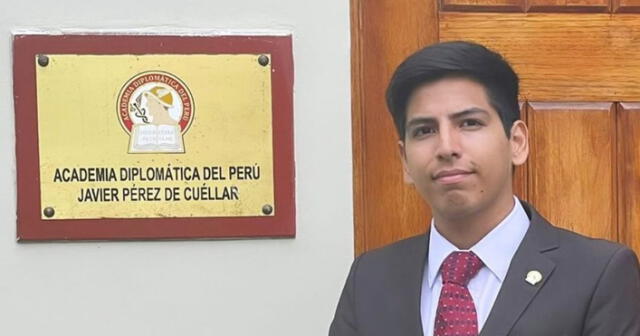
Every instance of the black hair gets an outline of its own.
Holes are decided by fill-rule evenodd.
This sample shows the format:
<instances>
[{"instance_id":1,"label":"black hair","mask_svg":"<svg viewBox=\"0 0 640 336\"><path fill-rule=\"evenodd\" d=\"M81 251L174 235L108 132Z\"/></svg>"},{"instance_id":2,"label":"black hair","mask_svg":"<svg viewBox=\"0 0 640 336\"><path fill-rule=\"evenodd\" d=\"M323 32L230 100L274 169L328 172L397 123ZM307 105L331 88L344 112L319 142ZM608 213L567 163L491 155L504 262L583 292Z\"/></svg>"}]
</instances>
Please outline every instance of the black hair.
<instances>
[{"instance_id":1,"label":"black hair","mask_svg":"<svg viewBox=\"0 0 640 336\"><path fill-rule=\"evenodd\" d=\"M506 136L510 138L510 130L514 122L520 119L520 110L518 100L519 83L517 75L505 59L499 54L479 44L463 41L436 43L416 52L399 65L392 77L386 92L386 99L389 110L393 118L399 137L404 140L408 101L415 89L425 84L452 77L467 78L476 82L483 86L490 104L497 112L503 125Z\"/></svg>"}]
</instances>

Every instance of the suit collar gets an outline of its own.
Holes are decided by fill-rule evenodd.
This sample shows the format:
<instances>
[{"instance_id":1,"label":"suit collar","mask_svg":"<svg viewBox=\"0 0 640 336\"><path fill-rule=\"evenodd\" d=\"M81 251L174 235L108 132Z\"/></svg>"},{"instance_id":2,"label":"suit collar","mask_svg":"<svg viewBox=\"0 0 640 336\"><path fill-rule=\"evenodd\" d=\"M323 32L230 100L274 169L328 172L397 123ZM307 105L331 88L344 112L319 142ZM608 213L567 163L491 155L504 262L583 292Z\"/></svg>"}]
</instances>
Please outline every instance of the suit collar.
<instances>
[{"instance_id":1,"label":"suit collar","mask_svg":"<svg viewBox=\"0 0 640 336\"><path fill-rule=\"evenodd\" d=\"M508 271L509 266L514 255L529 227L530 219L523 207L517 198L513 196L515 203L511 210L503 220L499 223L488 233L472 246L468 249L476 254L483 262L486 268L498 278L502 284ZM426 282L431 290L439 273L439 268L447 256L452 252L460 250L440 234L432 218L430 226L430 232L428 236L429 251L425 275L427 277Z\"/></svg>"},{"instance_id":2,"label":"suit collar","mask_svg":"<svg viewBox=\"0 0 640 336\"><path fill-rule=\"evenodd\" d=\"M500 336L507 335L515 323L552 274L556 264L543 254L558 247L558 238L557 233L548 221L538 214L535 209L525 202L520 201L531 220L529 228L522 242L512 260L507 275L486 322L479 336ZM533 286L524 280L528 272L533 270L540 272L543 276L542 281Z\"/></svg>"}]
</instances>

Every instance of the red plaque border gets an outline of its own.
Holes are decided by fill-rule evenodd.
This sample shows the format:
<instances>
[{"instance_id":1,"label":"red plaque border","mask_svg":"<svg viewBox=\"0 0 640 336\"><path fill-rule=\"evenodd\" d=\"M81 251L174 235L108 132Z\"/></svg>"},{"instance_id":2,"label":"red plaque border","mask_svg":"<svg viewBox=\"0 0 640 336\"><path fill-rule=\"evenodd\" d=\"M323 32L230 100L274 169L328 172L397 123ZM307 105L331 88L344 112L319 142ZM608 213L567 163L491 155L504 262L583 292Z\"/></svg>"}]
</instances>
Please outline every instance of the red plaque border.
<instances>
[{"instance_id":1,"label":"red plaque border","mask_svg":"<svg viewBox=\"0 0 640 336\"><path fill-rule=\"evenodd\" d=\"M291 36L172 36L150 35L15 35L13 42L13 64L17 175L17 241L58 240L127 240L262 237L295 237L295 177L293 137L293 64ZM39 160L35 60L37 54L89 54L98 55L121 54L173 54L238 54L242 53L271 54L272 84L274 191L274 216L254 217L227 217L128 219L95 219L41 220Z\"/></svg>"}]
</instances>

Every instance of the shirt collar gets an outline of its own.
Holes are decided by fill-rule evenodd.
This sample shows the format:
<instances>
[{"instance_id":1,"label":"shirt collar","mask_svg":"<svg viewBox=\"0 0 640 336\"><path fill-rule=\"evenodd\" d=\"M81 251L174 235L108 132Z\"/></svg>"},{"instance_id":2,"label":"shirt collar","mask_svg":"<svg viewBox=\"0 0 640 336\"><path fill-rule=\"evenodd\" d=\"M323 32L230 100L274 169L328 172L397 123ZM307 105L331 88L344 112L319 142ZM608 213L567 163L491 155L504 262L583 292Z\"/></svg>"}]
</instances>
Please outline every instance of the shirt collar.
<instances>
[{"instance_id":1,"label":"shirt collar","mask_svg":"<svg viewBox=\"0 0 640 336\"><path fill-rule=\"evenodd\" d=\"M493 229L477 243L469 249L477 255L483 262L488 269L502 282L506 275L511 261L529 226L529 219L518 199L514 196L515 205L509 214ZM451 243L438 232L432 219L429 237L428 262L428 284L431 289L435 281L441 265L444 260L450 253L460 250Z\"/></svg>"}]
</instances>

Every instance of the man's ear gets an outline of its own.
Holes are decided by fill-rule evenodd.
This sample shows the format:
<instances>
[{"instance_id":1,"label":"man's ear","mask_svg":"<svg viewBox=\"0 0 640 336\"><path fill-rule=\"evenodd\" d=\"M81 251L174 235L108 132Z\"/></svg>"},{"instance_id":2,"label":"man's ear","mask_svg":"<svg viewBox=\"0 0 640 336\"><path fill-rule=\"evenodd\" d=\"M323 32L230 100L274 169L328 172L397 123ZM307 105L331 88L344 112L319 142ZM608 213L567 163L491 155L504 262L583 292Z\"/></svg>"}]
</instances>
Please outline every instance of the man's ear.
<instances>
[{"instance_id":1,"label":"man's ear","mask_svg":"<svg viewBox=\"0 0 640 336\"><path fill-rule=\"evenodd\" d=\"M512 158L512 163L517 166L525 163L528 157L529 153L529 148L528 129L525 123L521 120L516 120L513 125L511 129L510 142Z\"/></svg>"},{"instance_id":2,"label":"man's ear","mask_svg":"<svg viewBox=\"0 0 640 336\"><path fill-rule=\"evenodd\" d=\"M414 182L410 174L409 173L406 158L406 154L405 145L403 140L398 140L398 151L400 159L402 163L403 169L403 174L404 182L408 184L413 184Z\"/></svg>"}]
</instances>

